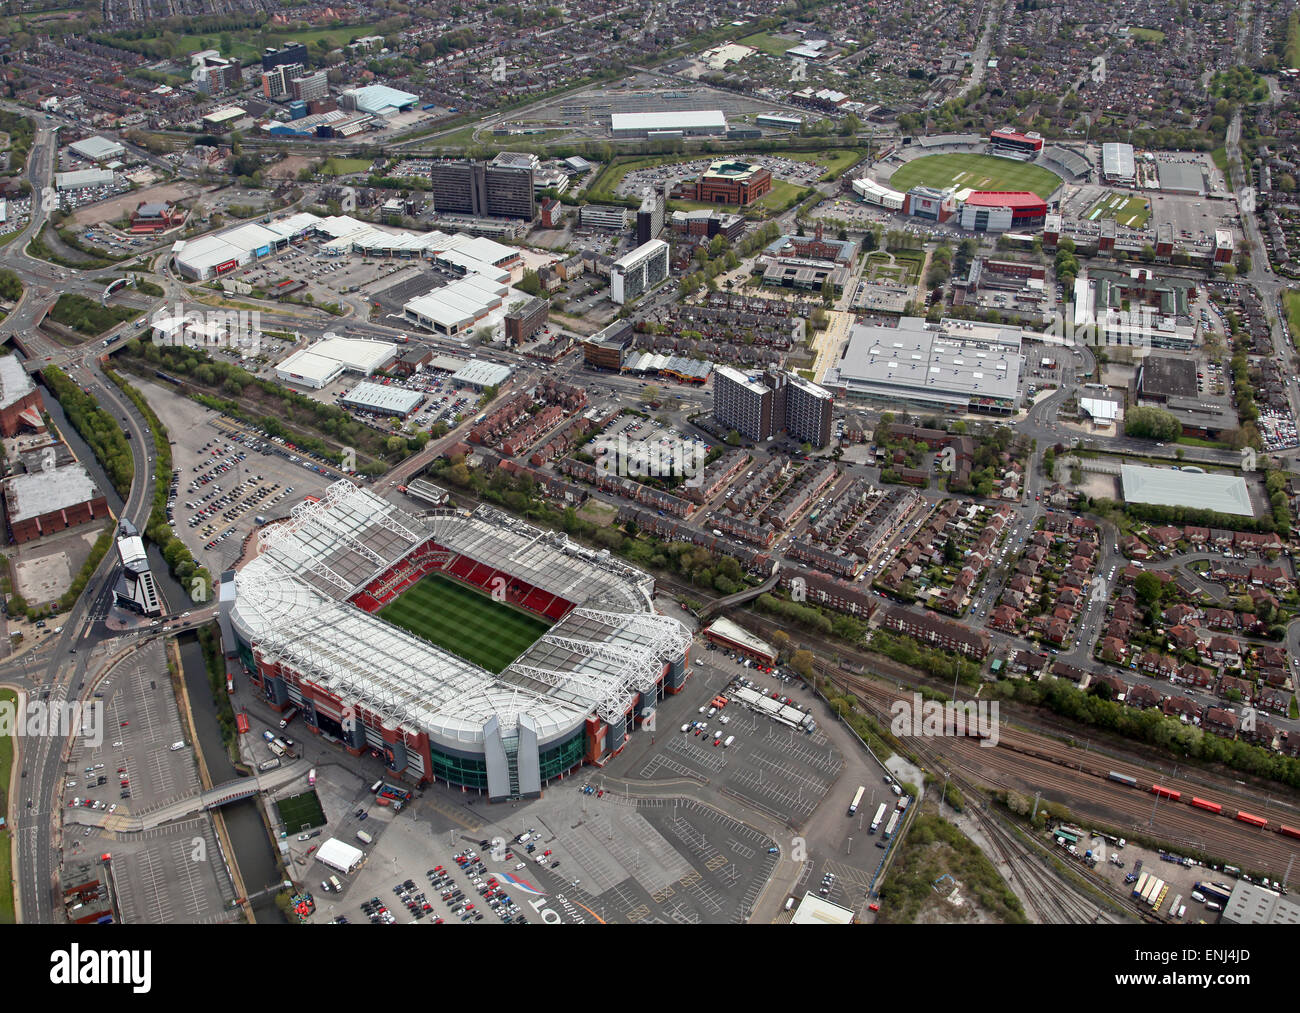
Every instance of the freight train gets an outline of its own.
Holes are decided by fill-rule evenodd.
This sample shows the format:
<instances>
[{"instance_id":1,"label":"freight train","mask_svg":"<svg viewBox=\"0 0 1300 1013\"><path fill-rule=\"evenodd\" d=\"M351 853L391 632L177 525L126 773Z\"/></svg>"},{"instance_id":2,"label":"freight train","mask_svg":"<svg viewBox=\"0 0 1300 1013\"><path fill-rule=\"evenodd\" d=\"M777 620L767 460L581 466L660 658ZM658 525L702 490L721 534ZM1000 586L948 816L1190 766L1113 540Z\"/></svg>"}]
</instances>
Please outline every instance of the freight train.
<instances>
[{"instance_id":1,"label":"freight train","mask_svg":"<svg viewBox=\"0 0 1300 1013\"><path fill-rule=\"evenodd\" d=\"M1242 811L1225 814L1221 804L1193 796L1187 799L1187 804L1215 815L1231 815L1235 820L1263 829L1268 829L1269 825L1267 819ZM1113 771L1107 773L1107 779L1123 785L1147 792L1161 798L1178 803L1183 801L1181 792L1153 784L1144 789L1134 777ZM1300 840L1300 830L1280 823L1273 831L1286 836Z\"/></svg>"}]
</instances>

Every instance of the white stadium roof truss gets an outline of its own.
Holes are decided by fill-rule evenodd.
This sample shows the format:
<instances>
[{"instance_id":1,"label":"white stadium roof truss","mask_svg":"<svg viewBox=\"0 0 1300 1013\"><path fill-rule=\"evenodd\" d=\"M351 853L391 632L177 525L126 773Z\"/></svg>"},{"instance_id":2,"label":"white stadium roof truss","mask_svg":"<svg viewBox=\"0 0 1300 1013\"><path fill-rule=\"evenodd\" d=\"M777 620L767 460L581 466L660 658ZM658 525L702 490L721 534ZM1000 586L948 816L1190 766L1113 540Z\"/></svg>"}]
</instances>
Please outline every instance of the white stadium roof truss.
<instances>
[{"instance_id":1,"label":"white stadium roof truss","mask_svg":"<svg viewBox=\"0 0 1300 1013\"><path fill-rule=\"evenodd\" d=\"M481 741L483 724L494 714L508 728L525 712L537 722L540 736L549 742L581 723L593 711L609 723L620 722L638 692L652 692L665 663L686 653L690 635L678 621L652 612L648 577L638 570L488 507L470 515L446 509L417 519L370 492L342 480L330 486L318 502L305 502L292 509L290 520L259 533L259 556L236 575L236 623L266 660L291 668L347 703L363 705L406 734L428 729L442 740L467 744ZM432 538L453 553L464 552L525 581L582 591L582 602L498 676L344 601L378 573Z\"/></svg>"}]
</instances>

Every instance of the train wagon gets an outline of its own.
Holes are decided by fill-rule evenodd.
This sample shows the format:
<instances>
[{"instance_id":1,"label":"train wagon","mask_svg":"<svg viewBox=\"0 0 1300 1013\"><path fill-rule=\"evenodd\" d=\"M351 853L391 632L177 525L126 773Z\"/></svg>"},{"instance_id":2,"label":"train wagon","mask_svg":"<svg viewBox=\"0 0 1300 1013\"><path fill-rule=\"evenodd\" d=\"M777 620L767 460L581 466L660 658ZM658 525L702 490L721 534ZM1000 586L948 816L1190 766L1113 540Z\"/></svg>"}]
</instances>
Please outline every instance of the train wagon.
<instances>
[{"instance_id":1,"label":"train wagon","mask_svg":"<svg viewBox=\"0 0 1300 1013\"><path fill-rule=\"evenodd\" d=\"M1300 830L1291 827L1287 825L1279 825L1278 832L1284 835L1294 838L1300 838Z\"/></svg>"},{"instance_id":2,"label":"train wagon","mask_svg":"<svg viewBox=\"0 0 1300 1013\"><path fill-rule=\"evenodd\" d=\"M1216 814L1221 813L1222 805L1204 800L1194 796L1190 801L1190 805L1210 812Z\"/></svg>"},{"instance_id":3,"label":"train wagon","mask_svg":"<svg viewBox=\"0 0 1300 1013\"><path fill-rule=\"evenodd\" d=\"M1176 802L1181 800L1181 794L1179 791L1168 789L1158 785L1153 784L1150 789L1150 793L1154 794L1160 797L1168 799Z\"/></svg>"},{"instance_id":4,"label":"train wagon","mask_svg":"<svg viewBox=\"0 0 1300 1013\"><path fill-rule=\"evenodd\" d=\"M1267 827L1267 819L1244 812L1239 811L1235 818L1239 821L1254 826L1262 828Z\"/></svg>"},{"instance_id":5,"label":"train wagon","mask_svg":"<svg viewBox=\"0 0 1300 1013\"><path fill-rule=\"evenodd\" d=\"M1137 787L1137 781L1134 777L1113 771L1108 773L1108 779L1131 787Z\"/></svg>"}]
</instances>

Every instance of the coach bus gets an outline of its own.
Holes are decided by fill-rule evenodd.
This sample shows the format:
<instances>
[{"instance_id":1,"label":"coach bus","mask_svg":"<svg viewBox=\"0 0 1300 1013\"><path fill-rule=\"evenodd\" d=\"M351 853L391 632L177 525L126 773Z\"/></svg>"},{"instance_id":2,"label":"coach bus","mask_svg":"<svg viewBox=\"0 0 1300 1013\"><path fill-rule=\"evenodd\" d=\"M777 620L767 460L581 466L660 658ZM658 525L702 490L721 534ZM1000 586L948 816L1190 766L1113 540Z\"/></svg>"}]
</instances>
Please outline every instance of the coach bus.
<instances>
[{"instance_id":1,"label":"coach bus","mask_svg":"<svg viewBox=\"0 0 1300 1013\"><path fill-rule=\"evenodd\" d=\"M856 792L852 802L848 808L847 816L851 817L856 814L860 803L865 792L865 786L859 786Z\"/></svg>"}]
</instances>

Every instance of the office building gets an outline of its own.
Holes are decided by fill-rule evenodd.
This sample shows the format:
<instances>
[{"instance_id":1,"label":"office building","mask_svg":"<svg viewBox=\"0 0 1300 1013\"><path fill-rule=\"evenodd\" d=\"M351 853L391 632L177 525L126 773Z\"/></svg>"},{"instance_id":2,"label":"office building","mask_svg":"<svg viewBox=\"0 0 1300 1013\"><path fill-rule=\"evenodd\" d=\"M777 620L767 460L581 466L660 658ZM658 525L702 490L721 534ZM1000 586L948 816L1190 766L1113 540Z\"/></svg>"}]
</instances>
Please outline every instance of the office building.
<instances>
[{"instance_id":1,"label":"office building","mask_svg":"<svg viewBox=\"0 0 1300 1013\"><path fill-rule=\"evenodd\" d=\"M532 178L541 164L536 156L528 153L501 152L489 163L454 160L435 163L431 171L431 181L434 206L439 213L489 217L520 218L530 222L536 215L537 202Z\"/></svg>"},{"instance_id":2,"label":"office building","mask_svg":"<svg viewBox=\"0 0 1300 1013\"><path fill-rule=\"evenodd\" d=\"M505 331L507 342L519 345L531 339L544 328L548 320L549 302L543 299L532 298L516 307L510 308L504 317Z\"/></svg>"},{"instance_id":3,"label":"office building","mask_svg":"<svg viewBox=\"0 0 1300 1013\"><path fill-rule=\"evenodd\" d=\"M662 185L657 185L645 191L641 206L637 213L636 224L637 241L640 246L658 238L664 226L666 203L666 188Z\"/></svg>"},{"instance_id":4,"label":"office building","mask_svg":"<svg viewBox=\"0 0 1300 1013\"><path fill-rule=\"evenodd\" d=\"M614 262L611 268L611 297L616 304L624 305L645 293L669 277L669 245L661 240L652 240Z\"/></svg>"},{"instance_id":5,"label":"office building","mask_svg":"<svg viewBox=\"0 0 1300 1013\"><path fill-rule=\"evenodd\" d=\"M721 159L713 162L708 169L694 183L683 185L683 197L702 202L747 206L760 199L773 189L773 178L770 171L758 165L736 160Z\"/></svg>"},{"instance_id":6,"label":"office building","mask_svg":"<svg viewBox=\"0 0 1300 1013\"><path fill-rule=\"evenodd\" d=\"M614 230L621 230L627 227L627 217L628 209L617 205L586 204L579 207L579 225L584 228L594 228Z\"/></svg>"},{"instance_id":7,"label":"office building","mask_svg":"<svg viewBox=\"0 0 1300 1013\"><path fill-rule=\"evenodd\" d=\"M266 47L262 57L262 71L269 71L276 67L289 64L296 64L305 66L308 58L307 47L303 44L291 41L278 50L273 47Z\"/></svg>"},{"instance_id":8,"label":"office building","mask_svg":"<svg viewBox=\"0 0 1300 1013\"><path fill-rule=\"evenodd\" d=\"M296 101L311 102L326 98L328 94L328 79L326 70L320 70L311 74L307 74L291 79L291 94Z\"/></svg>"}]
</instances>

